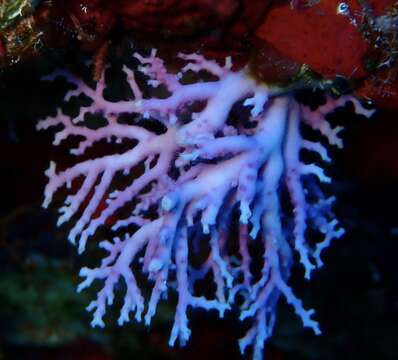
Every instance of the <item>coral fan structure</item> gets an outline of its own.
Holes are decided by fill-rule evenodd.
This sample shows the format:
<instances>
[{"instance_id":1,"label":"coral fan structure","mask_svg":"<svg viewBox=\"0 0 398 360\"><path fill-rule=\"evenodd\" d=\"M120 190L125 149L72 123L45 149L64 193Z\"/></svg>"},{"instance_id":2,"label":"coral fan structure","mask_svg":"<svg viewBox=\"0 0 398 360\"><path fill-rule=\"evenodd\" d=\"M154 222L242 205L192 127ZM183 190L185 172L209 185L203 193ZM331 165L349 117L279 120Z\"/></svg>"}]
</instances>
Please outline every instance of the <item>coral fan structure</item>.
<instances>
[{"instance_id":1,"label":"coral fan structure","mask_svg":"<svg viewBox=\"0 0 398 360\"><path fill-rule=\"evenodd\" d=\"M239 320L252 319L252 327L239 342L242 353L249 347L253 348L253 359L262 359L265 342L272 334L278 300L283 296L306 326L319 335L319 325L312 317L314 311L305 309L288 284L296 251L308 279L315 268L322 265L321 252L344 233L332 212L333 197L325 197L320 185L331 181L321 167L322 162L330 162L327 146L343 147L339 137L340 127L332 127L324 116L350 100L358 113L368 116L372 114L351 97L330 98L313 112L282 89L261 84L251 77L246 68L234 71L229 57L222 66L197 54L178 54L184 64L179 73L171 73L154 50L148 55L134 54L139 65L135 71L125 66L123 70L133 95L131 100L109 101L104 94L107 84L104 74L94 88L63 70L55 75L64 75L77 88L68 92L65 101L82 93L92 100L90 105L81 107L76 117L67 116L60 109L56 116L40 121L38 129L62 126L56 133L54 146L68 138L77 136L81 141L70 152L78 157L102 139L117 144L129 139L131 146L127 151L83 160L61 171L52 162L46 173L49 179L45 192L44 208L50 204L55 193L64 186L74 189L60 209L59 225L76 218L68 238L83 254L88 239L98 232L100 227L110 227L118 235L98 245L109 253L97 268L83 268L79 275L85 279L77 288L80 292L97 280L104 283L97 297L87 308L93 312L92 325L103 327L106 307L113 304L117 283L124 283L124 300L118 321L120 325L127 323L131 312L139 322L144 312L144 323L149 325L159 302L171 291L179 297L169 343L185 345L190 336L187 308L198 308L217 311L221 317L230 309L239 310ZM101 113L107 124L94 130L84 125L85 115ZM214 282L212 297L198 293L197 282L201 279ZM303 127L313 128L324 141L316 142L303 138ZM318 159L316 164L305 162L300 156L302 150L314 153ZM139 283L145 277L153 284L147 303L143 290L147 285ZM134 122L120 121L124 113L135 114ZM114 180L122 175L133 178L128 184ZM318 233L316 241L310 241L308 234ZM128 208L129 214L122 219L121 210Z\"/></svg>"}]
</instances>

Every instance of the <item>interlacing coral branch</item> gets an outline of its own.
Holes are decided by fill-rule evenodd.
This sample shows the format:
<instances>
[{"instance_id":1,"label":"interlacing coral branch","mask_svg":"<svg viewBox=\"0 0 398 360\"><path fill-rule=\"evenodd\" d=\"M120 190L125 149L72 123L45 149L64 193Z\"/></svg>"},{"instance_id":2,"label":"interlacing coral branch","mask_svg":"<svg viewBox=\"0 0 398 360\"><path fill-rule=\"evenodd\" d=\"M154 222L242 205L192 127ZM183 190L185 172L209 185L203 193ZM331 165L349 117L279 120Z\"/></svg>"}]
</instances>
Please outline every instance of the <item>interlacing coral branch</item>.
<instances>
[{"instance_id":1,"label":"interlacing coral branch","mask_svg":"<svg viewBox=\"0 0 398 360\"><path fill-rule=\"evenodd\" d=\"M249 346L253 346L253 359L262 359L265 341L271 336L275 319L276 305L281 295L292 306L304 325L319 334L319 325L312 318L313 310L306 310L288 285L295 249L308 279L314 269L322 265L321 253L333 240L344 235L332 212L333 197L325 198L319 185L332 181L320 165L331 160L324 144L303 139L300 126L304 123L318 131L330 145L341 147L340 128L333 128L325 118L326 114L351 100L357 112L367 116L372 113L362 108L358 101L350 97L328 98L327 103L313 112L296 101L292 95L279 95L281 91L256 82L245 69L232 72L230 57L222 66L197 54L178 54L186 64L178 74L170 73L154 49L149 56L133 54L139 64L136 70L123 68L134 99L112 102L104 98L106 82L104 73L94 89L66 72L59 72L77 87L68 93L65 100L83 93L92 100L91 104L81 108L78 116L70 117L59 110L56 116L39 122L38 130L58 125L63 126L55 135L54 146L74 135L81 139L71 153L79 157L101 140L118 143L125 139L133 140L134 144L127 151L82 161L60 172L53 162L46 173L49 178L43 206L47 207L58 190L78 179L83 179L75 193L68 196L60 210L59 225L78 217L69 234L69 241L78 244L79 254L84 251L88 239L125 205L133 208L131 215L114 223L111 230L127 229L124 237L101 242L99 246L110 253L96 269L83 268L79 274L85 279L79 286L78 292L88 287L97 279L105 284L88 308L93 314L92 326L103 326L106 307L112 305L116 283L123 280L125 284L124 301L118 321L120 325L128 321L131 311L139 322L145 310L145 323L149 325L160 300L171 290L177 291L178 301L169 343L173 346L177 339L183 346L190 337L188 307L217 310L221 318L231 307L240 308L240 320L252 319L252 327L239 343L242 353ZM196 294L195 280L206 278L210 272L215 285L214 298L208 298ZM144 170L127 186L115 189L112 182L117 172L128 174L139 165L144 165ZM139 267L154 284L147 306L134 273ZM100 113L107 121L106 125L95 130L84 127L84 116L89 113ZM208 242L207 253L201 265L189 264L190 254L203 242ZM261 276L255 276L251 268L253 246L263 251ZM236 212L239 223L237 254L232 254L228 248ZM250 109L248 118L231 121L231 113L236 104ZM203 71L211 74L211 80L183 81L186 73ZM299 158L302 149L318 154L318 164L306 164ZM145 75L148 88L154 95L144 97L136 77L138 71ZM118 116L124 113L137 114L136 125L121 123ZM307 239L308 228L323 235L325 240L316 244ZM282 208L281 192L286 192L290 199L291 213ZM160 131L153 131L141 126L144 121L158 122ZM166 97L156 97L156 89L161 85L169 92ZM238 293L246 297L242 305L235 304ZM194 113L191 109L194 103L203 104ZM289 227L282 217L292 219ZM136 230L128 233L133 224Z\"/></svg>"}]
</instances>

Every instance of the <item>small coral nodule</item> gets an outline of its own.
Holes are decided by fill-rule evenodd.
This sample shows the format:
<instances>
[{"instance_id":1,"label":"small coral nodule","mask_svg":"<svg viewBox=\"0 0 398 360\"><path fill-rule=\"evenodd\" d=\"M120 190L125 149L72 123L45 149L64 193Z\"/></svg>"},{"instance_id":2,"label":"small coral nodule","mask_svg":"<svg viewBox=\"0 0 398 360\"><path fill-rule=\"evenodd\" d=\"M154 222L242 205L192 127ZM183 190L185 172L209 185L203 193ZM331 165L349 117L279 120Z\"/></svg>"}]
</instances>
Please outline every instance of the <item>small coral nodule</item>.
<instances>
[{"instance_id":1,"label":"small coral nodule","mask_svg":"<svg viewBox=\"0 0 398 360\"><path fill-rule=\"evenodd\" d=\"M131 214L111 225L114 232L135 227L136 231L98 244L109 253L98 268L81 268L80 276L85 279L78 287L79 292L90 286L94 280L103 281L103 287L88 307L93 313L92 326L103 326L106 307L113 304L115 285L123 280L126 288L118 324L128 323L130 312L140 322L143 312L145 324L149 325L159 302L168 291L176 291L178 299L169 345L174 345L177 339L182 346L189 340L190 332L187 311L189 307L217 311L221 318L231 307L240 311L240 320L252 319L252 327L239 342L241 352L252 346L254 359L262 359L266 340L272 335L277 302L283 296L305 325L319 335L319 325L312 317L314 311L305 309L288 284L295 250L308 278L315 268L322 265L320 255L333 239L341 237L344 232L335 219L331 209L334 197L325 198L320 185L331 181L320 165L302 162L299 151L305 149L318 155L319 164L330 161L325 144L342 147L339 135L340 127L333 128L324 116L348 101L352 101L358 113L368 116L372 113L362 108L358 101L350 97L331 99L314 111L296 101L293 95L255 82L245 69L232 71L230 58L222 66L197 54L178 54L185 63L179 74L170 73L154 49L148 56L133 54L140 65L134 70L123 67L127 82L132 90L133 99L113 102L104 97L106 83L104 74L94 89L67 72L58 72L77 87L66 95L66 100L83 93L92 100L90 105L81 107L78 115L70 118L59 110L57 116L39 121L38 130L61 125L55 136L54 145L70 137L79 136L80 142L70 152L78 157L100 140L118 143L126 139L135 143L125 152L80 161L66 170L58 171L52 162L46 173L49 179L45 192L44 208L51 203L54 193L78 178L82 179L76 192L68 196L60 210L59 225L77 217L68 239L78 246L79 254L85 250L87 240L123 207L132 206ZM214 297L208 298L195 293L195 281L205 278L210 273L215 286ZM134 273L139 268L153 284L149 301L145 300ZM84 115L99 112L106 118L107 124L95 130L84 126ZM129 174L141 164L144 168L130 183L115 189L114 179L117 173ZM190 264L190 254L197 245L205 242L207 247L206 259L200 266ZM145 80L147 89L162 87L167 90L167 96L144 96L140 82L136 80L138 72ZM249 245L262 249L261 273L254 275L251 267L252 257ZM303 139L301 126L308 126L318 131L325 143ZM231 229L238 218L238 237L235 255L230 251ZM211 80L182 81L187 73L210 73ZM308 228L323 235L323 242L310 243L306 237ZM122 113L136 114L136 122L132 125L118 120ZM142 125L149 122L161 124L162 131L153 131ZM291 211L286 211L281 199L282 192L288 194ZM230 116L237 105L246 118ZM246 294L245 304L236 304L237 294Z\"/></svg>"}]
</instances>

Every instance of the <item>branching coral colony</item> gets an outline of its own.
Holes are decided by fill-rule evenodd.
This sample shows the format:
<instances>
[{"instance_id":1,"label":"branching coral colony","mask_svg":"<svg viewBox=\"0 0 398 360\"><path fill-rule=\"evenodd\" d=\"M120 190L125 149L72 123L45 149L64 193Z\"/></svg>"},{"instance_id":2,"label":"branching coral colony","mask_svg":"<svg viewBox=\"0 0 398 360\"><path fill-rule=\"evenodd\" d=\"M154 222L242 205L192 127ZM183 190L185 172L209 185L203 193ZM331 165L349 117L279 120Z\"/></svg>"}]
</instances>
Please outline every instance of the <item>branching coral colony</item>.
<instances>
[{"instance_id":1,"label":"branching coral colony","mask_svg":"<svg viewBox=\"0 0 398 360\"><path fill-rule=\"evenodd\" d=\"M251 328L239 342L241 353L253 346L253 359L262 359L265 341L272 335L277 302L283 296L305 325L319 335L319 325L312 317L314 311L305 309L288 284L295 249L308 279L315 268L322 265L320 255L333 239L341 237L345 231L338 224L331 210L334 197L326 198L320 188L320 183L329 183L330 179L319 165L300 161L301 148L317 154L320 163L330 161L326 147L322 143L305 140L300 129L302 123L318 131L329 145L341 147L340 127L333 128L324 116L348 101L352 102L358 114L371 115L353 98L328 99L326 104L313 111L296 101L292 95L258 83L248 75L247 69L233 72L230 58L222 66L197 54L178 54L185 65L178 74L170 73L153 50L149 56L134 54L140 65L136 71L124 66L123 71L134 96L132 100L113 102L104 99L105 75L93 88L69 74L63 73L77 88L67 93L66 100L83 93L92 100L91 105L81 107L78 115L71 118L58 110L57 116L39 121L38 130L63 124L55 136L54 145L70 137L79 136L80 142L70 152L78 157L102 139L117 143L126 138L135 141L128 151L82 161L64 171L58 171L54 162L45 173L49 179L45 192L44 208L51 203L54 193L62 187L77 183L77 191L66 198L58 224L78 218L69 234L69 241L78 245L79 254L85 250L87 240L116 216L120 219L110 226L116 233L125 228L124 236L100 242L99 246L109 252L98 268L82 268L79 275L85 279L78 287L78 292L90 286L94 280L103 281L103 287L88 307L93 313L92 326L104 326L103 318L107 307L113 304L115 288L119 281L125 284L124 300L118 323L128 322L130 311L139 322L144 312L145 325L149 325L159 302L170 291L176 291L178 301L169 344L174 345L177 339L182 346L191 337L187 312L190 307L217 311L221 317L230 309L239 310L239 320L251 319ZM99 112L107 119L106 125L94 130L83 125L85 114ZM139 72L145 79L148 88L165 87L168 95L148 97L144 95L136 77ZM214 282L214 298L196 293L195 281L206 278ZM153 284L147 304L135 274L139 269ZM201 264L192 264L192 254L199 243L207 245L207 255ZM261 271L253 273L251 243L262 250ZM130 183L115 189L115 175L138 173ZM323 235L323 241L311 244L305 236L309 228ZM210 80L183 81L187 74L205 72ZM119 115L124 113L137 114L134 125L121 121ZM232 107L240 107L248 116L231 119ZM132 212L121 220L118 209L132 206ZM290 198L290 211L281 200L282 192ZM145 124L158 123L162 131L153 131ZM239 240L234 240L234 221ZM141 163L143 170L136 172Z\"/></svg>"}]
</instances>

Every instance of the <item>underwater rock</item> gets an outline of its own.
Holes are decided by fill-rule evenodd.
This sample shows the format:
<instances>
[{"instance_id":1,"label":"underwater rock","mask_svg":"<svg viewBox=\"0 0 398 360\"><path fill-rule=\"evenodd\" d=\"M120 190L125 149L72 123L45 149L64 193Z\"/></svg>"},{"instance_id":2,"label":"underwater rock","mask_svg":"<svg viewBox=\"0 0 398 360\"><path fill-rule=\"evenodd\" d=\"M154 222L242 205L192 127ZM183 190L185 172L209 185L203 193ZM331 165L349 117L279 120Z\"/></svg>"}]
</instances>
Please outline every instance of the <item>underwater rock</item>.
<instances>
[{"instance_id":1,"label":"underwater rock","mask_svg":"<svg viewBox=\"0 0 398 360\"><path fill-rule=\"evenodd\" d=\"M337 13L338 0L326 0L308 7L295 10L288 4L271 8L264 21L255 33L258 37L271 44L282 53L300 63L309 65L315 71L328 78L334 78L337 74L351 79L365 76L366 72L363 66L363 58L369 48L369 44L364 40L358 30L347 17ZM355 2L349 0L350 4Z\"/></svg>"}]
</instances>

